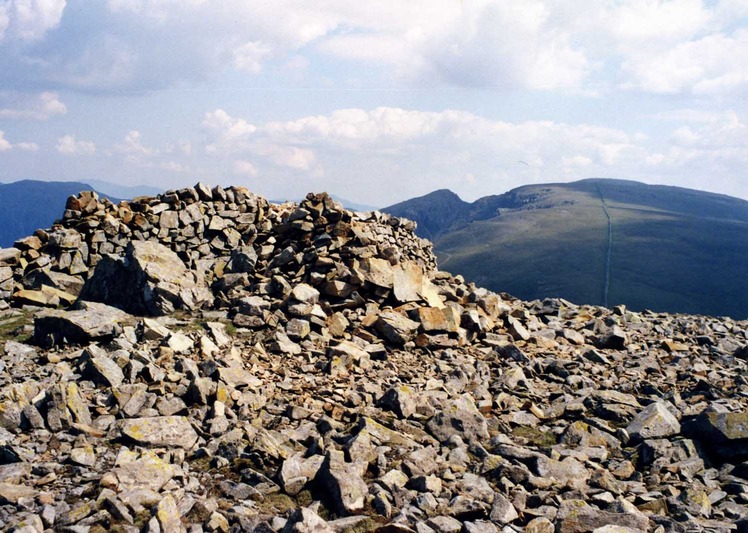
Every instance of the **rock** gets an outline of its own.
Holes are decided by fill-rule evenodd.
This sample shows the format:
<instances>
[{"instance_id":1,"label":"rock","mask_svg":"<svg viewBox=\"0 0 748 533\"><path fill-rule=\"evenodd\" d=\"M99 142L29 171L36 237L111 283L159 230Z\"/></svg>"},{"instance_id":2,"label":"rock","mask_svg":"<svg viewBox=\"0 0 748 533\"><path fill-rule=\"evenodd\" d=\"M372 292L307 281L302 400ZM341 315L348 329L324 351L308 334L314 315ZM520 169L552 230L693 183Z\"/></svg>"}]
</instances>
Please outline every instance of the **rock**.
<instances>
[{"instance_id":1,"label":"rock","mask_svg":"<svg viewBox=\"0 0 748 533\"><path fill-rule=\"evenodd\" d=\"M102 354L93 356L88 361L88 373L96 380L113 387L118 387L124 382L124 374L121 368L112 359L107 356Z\"/></svg>"},{"instance_id":2,"label":"rock","mask_svg":"<svg viewBox=\"0 0 748 533\"><path fill-rule=\"evenodd\" d=\"M176 354L189 354L193 349L195 344L193 340L186 335L179 333L171 333L166 340L166 345Z\"/></svg>"},{"instance_id":3,"label":"rock","mask_svg":"<svg viewBox=\"0 0 748 533\"><path fill-rule=\"evenodd\" d=\"M407 261L392 270L392 279L393 293L396 300L403 303L408 302L412 302L421 300L421 294L424 282L423 271L417 264Z\"/></svg>"},{"instance_id":4,"label":"rock","mask_svg":"<svg viewBox=\"0 0 748 533\"><path fill-rule=\"evenodd\" d=\"M123 326L134 323L134 318L121 310L103 304L87 302L81 304L81 308L70 311L53 310L37 314L34 320L34 339L36 343L45 346L56 344L62 344L66 342L76 344L88 344L95 341L108 342L121 333Z\"/></svg>"},{"instance_id":5,"label":"rock","mask_svg":"<svg viewBox=\"0 0 748 533\"><path fill-rule=\"evenodd\" d=\"M116 477L116 482L120 491L147 489L153 491L160 491L177 473L177 469L151 452L146 452L140 457L131 456L119 461L112 472Z\"/></svg>"},{"instance_id":6,"label":"rock","mask_svg":"<svg viewBox=\"0 0 748 533\"><path fill-rule=\"evenodd\" d=\"M82 466L86 466L91 467L95 465L96 460L96 456L91 446L84 446L86 447L75 448L71 451L70 460L74 463Z\"/></svg>"},{"instance_id":7,"label":"rock","mask_svg":"<svg viewBox=\"0 0 748 533\"><path fill-rule=\"evenodd\" d=\"M191 448L196 442L198 437L188 418L180 416L163 416L148 418L135 418L118 421L118 428L122 435L127 437L140 444L155 446L174 446L184 448Z\"/></svg>"},{"instance_id":8,"label":"rock","mask_svg":"<svg viewBox=\"0 0 748 533\"><path fill-rule=\"evenodd\" d=\"M628 337L621 327L616 325L611 328L599 337L598 342L599 347L604 348L618 350L624 349L628 342Z\"/></svg>"},{"instance_id":9,"label":"rock","mask_svg":"<svg viewBox=\"0 0 748 533\"><path fill-rule=\"evenodd\" d=\"M20 485L0 482L0 503L5 504L17 504L22 499L29 499L34 498L37 494L37 490L31 487Z\"/></svg>"},{"instance_id":10,"label":"rock","mask_svg":"<svg viewBox=\"0 0 748 533\"><path fill-rule=\"evenodd\" d=\"M527 525L525 529L525 533L555 533L555 528L552 522L546 518L542 517L537 517L539 518L532 519Z\"/></svg>"},{"instance_id":11,"label":"rock","mask_svg":"<svg viewBox=\"0 0 748 533\"><path fill-rule=\"evenodd\" d=\"M452 517L446 516L437 516L431 518L426 521L426 524L438 533L459 533L462 529L462 523Z\"/></svg>"},{"instance_id":12,"label":"rock","mask_svg":"<svg viewBox=\"0 0 748 533\"><path fill-rule=\"evenodd\" d=\"M580 500L564 500L558 510L556 530L565 533L584 533L593 531L598 528L610 525L628 527L642 531L649 531L649 521L647 517L633 508L628 512L610 512L597 509Z\"/></svg>"},{"instance_id":13,"label":"rock","mask_svg":"<svg viewBox=\"0 0 748 533\"><path fill-rule=\"evenodd\" d=\"M377 331L383 335L386 340L396 345L403 345L414 337L419 325L418 323L409 319L400 313L392 311L385 311L380 314L375 324Z\"/></svg>"},{"instance_id":14,"label":"rock","mask_svg":"<svg viewBox=\"0 0 748 533\"><path fill-rule=\"evenodd\" d=\"M538 456L535 462L535 474L544 479L557 482L562 486L583 490L590 475L586 468L574 458L568 457L561 461L559 461L543 456Z\"/></svg>"},{"instance_id":15,"label":"rock","mask_svg":"<svg viewBox=\"0 0 748 533\"><path fill-rule=\"evenodd\" d=\"M282 529L282 533L334 533L334 530L329 527L325 521L316 514L313 510L306 508L301 508L294 511Z\"/></svg>"},{"instance_id":16,"label":"rock","mask_svg":"<svg viewBox=\"0 0 748 533\"><path fill-rule=\"evenodd\" d=\"M519 518L519 515L511 502L502 494L496 492L490 514L491 521L504 525L508 524Z\"/></svg>"},{"instance_id":17,"label":"rock","mask_svg":"<svg viewBox=\"0 0 748 533\"><path fill-rule=\"evenodd\" d=\"M7 266L12 267L16 265L19 261L21 257L21 250L16 248L0 248L0 266L6 267Z\"/></svg>"},{"instance_id":18,"label":"rock","mask_svg":"<svg viewBox=\"0 0 748 533\"><path fill-rule=\"evenodd\" d=\"M382 406L393 411L401 418L408 418L412 416L416 413L417 405L417 396L414 390L405 384L390 388L379 401Z\"/></svg>"},{"instance_id":19,"label":"rock","mask_svg":"<svg viewBox=\"0 0 748 533\"><path fill-rule=\"evenodd\" d=\"M161 531L165 533L178 533L186 530L182 524L181 519L181 515L177 507L175 500L171 494L167 494L158 504L156 514Z\"/></svg>"},{"instance_id":20,"label":"rock","mask_svg":"<svg viewBox=\"0 0 748 533\"><path fill-rule=\"evenodd\" d=\"M359 512L364 508L366 496L368 495L368 488L362 477L362 473L366 470L366 463L345 463L341 452L328 452L318 474L320 483L328 490L338 512L349 514Z\"/></svg>"},{"instance_id":21,"label":"rock","mask_svg":"<svg viewBox=\"0 0 748 533\"><path fill-rule=\"evenodd\" d=\"M236 273L253 273L258 259L258 255L252 246L246 246L233 251L230 261L228 265L228 271Z\"/></svg>"},{"instance_id":22,"label":"rock","mask_svg":"<svg viewBox=\"0 0 748 533\"><path fill-rule=\"evenodd\" d=\"M300 302L311 304L314 304L318 302L320 294L317 290L305 283L302 283L297 285L292 289L291 294L292 298Z\"/></svg>"},{"instance_id":23,"label":"rock","mask_svg":"<svg viewBox=\"0 0 748 533\"><path fill-rule=\"evenodd\" d=\"M665 402L659 401L651 404L638 413L626 429L630 437L635 440L666 437L678 434L681 430L680 423L669 410Z\"/></svg>"},{"instance_id":24,"label":"rock","mask_svg":"<svg viewBox=\"0 0 748 533\"><path fill-rule=\"evenodd\" d=\"M447 403L441 412L437 413L427 424L428 431L441 442L445 442L455 435L463 437L470 441L479 442L489 438L487 422L475 405L470 396L464 395Z\"/></svg>"},{"instance_id":25,"label":"rock","mask_svg":"<svg viewBox=\"0 0 748 533\"><path fill-rule=\"evenodd\" d=\"M177 309L197 309L212 297L203 279L194 272L188 270L180 258L173 252L160 243L153 241L130 241L123 260L105 258L98 263L92 276L85 284L80 296L84 300L97 301L117 306L130 313L140 315L161 315L173 312Z\"/></svg>"},{"instance_id":26,"label":"rock","mask_svg":"<svg viewBox=\"0 0 748 533\"><path fill-rule=\"evenodd\" d=\"M316 477L325 459L323 455L316 455L309 458L305 459L302 454L294 454L284 461L278 476L282 487L286 493L293 495L298 494L308 482Z\"/></svg>"},{"instance_id":27,"label":"rock","mask_svg":"<svg viewBox=\"0 0 748 533\"><path fill-rule=\"evenodd\" d=\"M379 258L367 258L362 261L360 265L361 272L364 280L377 286L392 289L394 281L394 271L392 266L388 260Z\"/></svg>"},{"instance_id":28,"label":"rock","mask_svg":"<svg viewBox=\"0 0 748 533\"><path fill-rule=\"evenodd\" d=\"M705 412L686 421L683 428L685 434L701 441L707 445L710 452L718 456L731 460L743 460L748 459L748 410L736 412Z\"/></svg>"},{"instance_id":29,"label":"rock","mask_svg":"<svg viewBox=\"0 0 748 533\"><path fill-rule=\"evenodd\" d=\"M479 520L472 522L465 522L463 525L463 530L467 533L498 533L499 531L497 527L493 523L483 520Z\"/></svg>"}]
</instances>

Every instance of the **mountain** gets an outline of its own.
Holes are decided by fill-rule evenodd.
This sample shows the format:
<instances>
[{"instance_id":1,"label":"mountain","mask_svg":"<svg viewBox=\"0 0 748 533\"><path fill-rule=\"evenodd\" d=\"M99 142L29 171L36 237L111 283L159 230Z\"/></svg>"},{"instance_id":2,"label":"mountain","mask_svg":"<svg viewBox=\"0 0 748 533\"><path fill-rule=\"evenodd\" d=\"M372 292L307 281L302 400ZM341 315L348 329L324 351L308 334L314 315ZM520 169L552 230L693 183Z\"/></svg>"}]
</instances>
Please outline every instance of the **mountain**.
<instances>
[{"instance_id":1,"label":"mountain","mask_svg":"<svg viewBox=\"0 0 748 533\"><path fill-rule=\"evenodd\" d=\"M64 211L66 199L70 196L85 190L93 190L90 185L78 182L48 182L33 180L24 180L6 184L0 183L0 248L5 248L11 246L15 240L32 234L36 229L49 227L57 219L61 217ZM98 193L115 201L119 201L111 197Z\"/></svg>"},{"instance_id":2,"label":"mountain","mask_svg":"<svg viewBox=\"0 0 748 533\"><path fill-rule=\"evenodd\" d=\"M418 221L418 233L434 242L440 266L492 290L503 291L528 300L560 296L574 302L607 305L625 304L632 309L748 317L748 202L732 197L677 187L657 186L622 180L589 179L576 182L524 186L496 196L489 196L468 204L449 191L442 190L389 207L382 211Z\"/></svg>"},{"instance_id":3,"label":"mountain","mask_svg":"<svg viewBox=\"0 0 748 533\"><path fill-rule=\"evenodd\" d=\"M125 186L116 184L101 180L94 180L88 179L86 182L90 188L93 188L103 194L122 199L129 199L141 196L155 196L164 192L164 190L159 188L144 185L130 186Z\"/></svg>"}]
</instances>

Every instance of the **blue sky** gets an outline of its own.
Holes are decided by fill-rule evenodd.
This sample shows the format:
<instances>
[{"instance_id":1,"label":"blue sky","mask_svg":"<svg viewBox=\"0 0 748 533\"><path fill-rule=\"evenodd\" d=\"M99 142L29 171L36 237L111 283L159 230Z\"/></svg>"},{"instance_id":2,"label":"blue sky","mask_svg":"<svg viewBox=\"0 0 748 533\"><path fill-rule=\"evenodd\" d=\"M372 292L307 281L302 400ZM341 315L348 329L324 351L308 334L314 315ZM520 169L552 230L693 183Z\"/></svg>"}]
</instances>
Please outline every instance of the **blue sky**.
<instances>
[{"instance_id":1,"label":"blue sky","mask_svg":"<svg viewBox=\"0 0 748 533\"><path fill-rule=\"evenodd\" d=\"M200 182L243 185L270 198L298 198L310 191L327 190L355 202L383 206L446 187L468 200L526 184L606 177L696 188L748 198L748 0L408 0L351 1L159 0L0 0L0 181L97 179L122 184L174 188Z\"/></svg>"}]
</instances>

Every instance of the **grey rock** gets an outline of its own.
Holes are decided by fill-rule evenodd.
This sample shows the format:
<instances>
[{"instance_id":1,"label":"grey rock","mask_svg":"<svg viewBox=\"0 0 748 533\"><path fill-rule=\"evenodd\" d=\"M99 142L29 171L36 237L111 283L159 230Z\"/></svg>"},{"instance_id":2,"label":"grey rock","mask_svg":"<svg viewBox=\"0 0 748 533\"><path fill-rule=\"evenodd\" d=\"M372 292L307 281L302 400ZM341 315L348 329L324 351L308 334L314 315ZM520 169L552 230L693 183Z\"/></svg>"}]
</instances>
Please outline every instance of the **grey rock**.
<instances>
[{"instance_id":1,"label":"grey rock","mask_svg":"<svg viewBox=\"0 0 748 533\"><path fill-rule=\"evenodd\" d=\"M122 260L106 258L98 263L92 276L86 283L81 293L82 299L106 303L117 306L131 313L141 315L161 315L173 312L178 309L197 309L212 297L203 279L196 272L188 270L183 261L170 249L155 241L131 241Z\"/></svg>"},{"instance_id":2,"label":"grey rock","mask_svg":"<svg viewBox=\"0 0 748 533\"><path fill-rule=\"evenodd\" d=\"M479 442L489 438L488 427L486 420L477 408L469 395L464 395L447 403L442 410L429 420L427 427L428 431L441 442L445 442L455 435L459 435L470 441Z\"/></svg>"},{"instance_id":3,"label":"grey rock","mask_svg":"<svg viewBox=\"0 0 748 533\"><path fill-rule=\"evenodd\" d=\"M391 311L385 311L380 314L375 324L375 328L388 341L396 345L403 345L414 337L419 325L418 323L397 312Z\"/></svg>"},{"instance_id":4,"label":"grey rock","mask_svg":"<svg viewBox=\"0 0 748 533\"><path fill-rule=\"evenodd\" d=\"M613 512L597 509L580 500L564 500L559 508L557 518L557 530L566 533L584 533L593 531L598 528L609 525L629 527L638 530L649 531L649 518L632 508L629 512Z\"/></svg>"},{"instance_id":5,"label":"grey rock","mask_svg":"<svg viewBox=\"0 0 748 533\"><path fill-rule=\"evenodd\" d=\"M155 446L172 446L184 448L191 448L196 443L198 436L190 423L188 418L180 416L161 416L163 417L136 418L118 421L118 428L121 434L140 444Z\"/></svg>"},{"instance_id":6,"label":"grey rock","mask_svg":"<svg viewBox=\"0 0 748 533\"><path fill-rule=\"evenodd\" d=\"M81 304L82 308L70 311L55 310L38 313L34 320L34 340L42 346L67 342L77 344L88 344L95 341L104 342L109 341L122 332L122 326L134 323L134 318L121 310L103 304L90 302Z\"/></svg>"},{"instance_id":7,"label":"grey rock","mask_svg":"<svg viewBox=\"0 0 748 533\"><path fill-rule=\"evenodd\" d=\"M660 401L650 404L638 413L626 429L631 438L635 440L644 439L668 437L680 433L681 429L680 423L669 410L666 403Z\"/></svg>"},{"instance_id":8,"label":"grey rock","mask_svg":"<svg viewBox=\"0 0 748 533\"><path fill-rule=\"evenodd\" d=\"M366 496L368 495L368 488L362 477L362 473L366 470L366 463L346 463L341 452L328 452L318 474L319 480L332 497L338 511L344 513L355 513L360 511L364 508Z\"/></svg>"}]
</instances>

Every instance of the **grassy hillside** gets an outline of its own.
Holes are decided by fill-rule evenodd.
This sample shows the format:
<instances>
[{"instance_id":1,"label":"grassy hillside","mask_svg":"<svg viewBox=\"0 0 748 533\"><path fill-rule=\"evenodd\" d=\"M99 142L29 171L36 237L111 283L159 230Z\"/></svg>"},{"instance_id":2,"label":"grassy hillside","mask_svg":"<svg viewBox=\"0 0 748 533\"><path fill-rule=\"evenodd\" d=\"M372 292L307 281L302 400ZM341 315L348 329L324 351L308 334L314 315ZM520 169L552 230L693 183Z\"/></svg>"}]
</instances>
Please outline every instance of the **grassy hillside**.
<instances>
[{"instance_id":1,"label":"grassy hillside","mask_svg":"<svg viewBox=\"0 0 748 533\"><path fill-rule=\"evenodd\" d=\"M0 247L9 247L18 239L32 234L37 229L50 227L52 223L63 215L67 198L71 195L75 195L84 190L91 190L91 186L76 182L48 182L29 180L25 180L7 184L0 184Z\"/></svg>"},{"instance_id":2,"label":"grassy hillside","mask_svg":"<svg viewBox=\"0 0 748 533\"><path fill-rule=\"evenodd\" d=\"M614 180L586 180L574 183L526 186L464 206L460 213L449 214L449 223L434 231L438 209L424 205L424 197L415 205L431 214L430 228L441 268L462 275L476 283L526 299L557 296L581 303L603 304L605 300L606 257L608 249L608 221L604 203L611 220L610 281L607 297L608 305L624 304L633 309L748 317L748 202L729 197L674 187L651 186L634 182ZM409 208L406 201L397 211L402 212Z\"/></svg>"}]
</instances>

